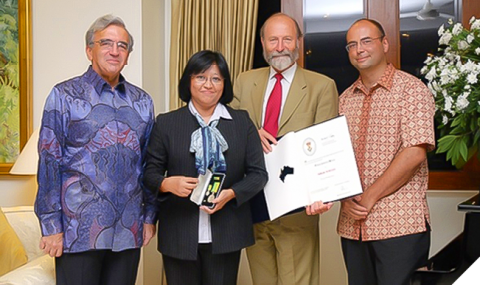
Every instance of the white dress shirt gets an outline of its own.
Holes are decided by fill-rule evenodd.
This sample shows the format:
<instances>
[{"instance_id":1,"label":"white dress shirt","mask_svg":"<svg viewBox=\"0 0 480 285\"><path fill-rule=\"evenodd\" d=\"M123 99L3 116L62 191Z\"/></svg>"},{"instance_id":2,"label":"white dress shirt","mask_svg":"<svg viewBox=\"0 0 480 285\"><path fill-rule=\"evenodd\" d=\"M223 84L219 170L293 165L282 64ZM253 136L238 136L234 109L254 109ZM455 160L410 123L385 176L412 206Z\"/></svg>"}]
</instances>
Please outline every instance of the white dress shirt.
<instances>
[{"instance_id":1,"label":"white dress shirt","mask_svg":"<svg viewBox=\"0 0 480 285\"><path fill-rule=\"evenodd\" d=\"M211 243L212 241L210 215L203 211L199 209L199 232L198 243ZM218 103L208 123L207 124L214 120L222 118L232 120L232 118L227 109L222 103ZM194 106L191 99L188 104L189 109L192 114L196 114L200 115Z\"/></svg>"},{"instance_id":2,"label":"white dress shirt","mask_svg":"<svg viewBox=\"0 0 480 285\"><path fill-rule=\"evenodd\" d=\"M289 68L281 73L283 77L281 81L282 89L282 96L281 109L279 114L278 121L280 127L280 119L282 115L284 106L288 95L289 90L293 81L297 66L296 63ZM274 77L277 73L271 66L270 69L269 79L264 98L262 113L262 125L264 124L265 114L266 109L268 101L273 89L277 79Z\"/></svg>"}]
</instances>

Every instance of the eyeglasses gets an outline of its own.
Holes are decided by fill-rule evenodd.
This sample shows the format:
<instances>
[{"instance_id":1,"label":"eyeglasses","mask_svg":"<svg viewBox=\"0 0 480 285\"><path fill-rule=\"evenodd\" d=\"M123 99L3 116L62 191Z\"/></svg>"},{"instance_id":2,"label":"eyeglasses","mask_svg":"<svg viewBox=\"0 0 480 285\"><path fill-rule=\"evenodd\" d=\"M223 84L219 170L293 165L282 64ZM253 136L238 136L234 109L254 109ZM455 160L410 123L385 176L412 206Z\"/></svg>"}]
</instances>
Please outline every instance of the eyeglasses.
<instances>
[{"instance_id":1,"label":"eyeglasses","mask_svg":"<svg viewBox=\"0 0 480 285\"><path fill-rule=\"evenodd\" d=\"M222 84L224 79L216 76L209 78L208 77L201 75L193 75L192 78L194 79L195 83L202 85L206 83L208 79L210 79L210 82L215 85L219 85Z\"/></svg>"},{"instance_id":2,"label":"eyeglasses","mask_svg":"<svg viewBox=\"0 0 480 285\"><path fill-rule=\"evenodd\" d=\"M381 37L371 38L369 37L361 39L360 41L360 45L364 47L367 47L372 45L373 41L379 39L383 39L384 36L379 36ZM348 52L353 49L353 50L357 49L358 43L356 42L352 42L348 44L345 47L347 51Z\"/></svg>"},{"instance_id":3,"label":"eyeglasses","mask_svg":"<svg viewBox=\"0 0 480 285\"><path fill-rule=\"evenodd\" d=\"M117 48L121 51L125 52L129 51L129 44L123 41L116 41L118 42L108 39L102 39L100 40L92 42L94 43L98 43L102 49L107 50L113 50L114 45L116 44Z\"/></svg>"}]
</instances>

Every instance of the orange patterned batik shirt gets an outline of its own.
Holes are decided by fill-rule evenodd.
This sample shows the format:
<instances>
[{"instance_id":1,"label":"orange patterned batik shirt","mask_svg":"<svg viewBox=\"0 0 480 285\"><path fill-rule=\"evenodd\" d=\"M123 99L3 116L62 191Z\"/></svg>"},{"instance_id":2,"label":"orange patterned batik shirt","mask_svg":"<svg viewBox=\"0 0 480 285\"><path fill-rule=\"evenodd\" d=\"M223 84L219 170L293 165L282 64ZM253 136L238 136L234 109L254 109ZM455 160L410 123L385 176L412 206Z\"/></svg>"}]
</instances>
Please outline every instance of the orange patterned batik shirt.
<instances>
[{"instance_id":1,"label":"orange patterned batik shirt","mask_svg":"<svg viewBox=\"0 0 480 285\"><path fill-rule=\"evenodd\" d=\"M389 63L384 74L373 88L369 90L363 84L360 78L340 96L340 113L346 116L362 183L363 189L367 189L371 185L383 174L397 155L406 148L422 144L427 145L427 151L433 150L435 143L433 118L435 110L433 96L426 86L418 79L411 75L396 69ZM340 236L350 239L360 239L366 241L384 239L418 233L426 230L426 222L429 222L429 213L426 198L426 192L428 185L428 169L426 159L411 179L396 192L379 200L373 207L365 220L357 221L340 212L339 220L337 229Z\"/></svg>"}]
</instances>

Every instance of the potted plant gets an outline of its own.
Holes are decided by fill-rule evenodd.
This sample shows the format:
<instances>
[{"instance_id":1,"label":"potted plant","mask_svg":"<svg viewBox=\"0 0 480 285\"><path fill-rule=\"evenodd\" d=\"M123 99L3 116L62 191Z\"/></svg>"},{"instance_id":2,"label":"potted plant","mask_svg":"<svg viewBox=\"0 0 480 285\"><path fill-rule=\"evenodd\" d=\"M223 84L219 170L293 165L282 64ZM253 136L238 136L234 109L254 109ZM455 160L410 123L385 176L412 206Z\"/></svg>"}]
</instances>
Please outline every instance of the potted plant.
<instances>
[{"instance_id":1,"label":"potted plant","mask_svg":"<svg viewBox=\"0 0 480 285\"><path fill-rule=\"evenodd\" d=\"M426 59L425 64L421 71L428 82L428 86L435 98L436 112L435 116L439 123L440 137L437 147L437 153L445 153L448 160L459 169L476 154L480 160L480 128L480 19L472 17L469 22L471 26L468 30L459 23L453 24L452 20L449 20L450 27L441 26L438 31L439 38L439 55L430 56Z\"/></svg>"}]
</instances>

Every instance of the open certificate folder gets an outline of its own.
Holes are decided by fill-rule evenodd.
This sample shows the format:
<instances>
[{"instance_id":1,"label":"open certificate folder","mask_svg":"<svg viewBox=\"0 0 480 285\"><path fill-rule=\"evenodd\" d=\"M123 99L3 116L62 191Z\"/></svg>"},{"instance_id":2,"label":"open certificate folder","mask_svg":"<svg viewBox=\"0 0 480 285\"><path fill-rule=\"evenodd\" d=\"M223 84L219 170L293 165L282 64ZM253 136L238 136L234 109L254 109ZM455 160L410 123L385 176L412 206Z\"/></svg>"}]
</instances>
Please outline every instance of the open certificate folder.
<instances>
[{"instance_id":1,"label":"open certificate folder","mask_svg":"<svg viewBox=\"0 0 480 285\"><path fill-rule=\"evenodd\" d=\"M267 170L269 174L269 180L266 185L264 191L268 209L271 220L276 218L295 209L309 205L316 201L330 202L361 194L362 189L346 119L343 115L296 132L289 132L281 138L277 145L272 145L273 151L265 156Z\"/></svg>"}]
</instances>

